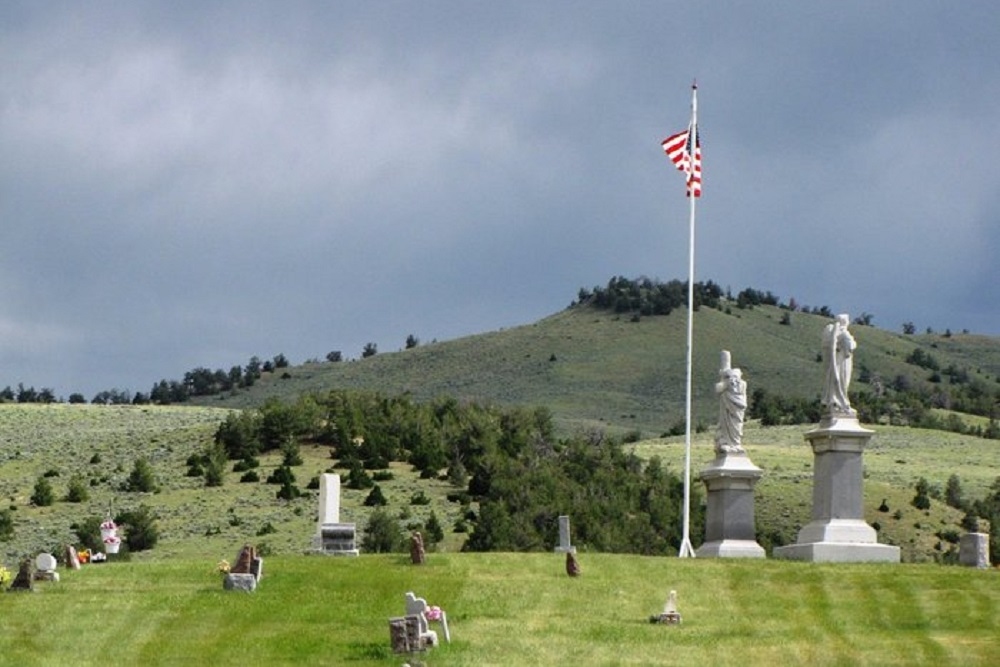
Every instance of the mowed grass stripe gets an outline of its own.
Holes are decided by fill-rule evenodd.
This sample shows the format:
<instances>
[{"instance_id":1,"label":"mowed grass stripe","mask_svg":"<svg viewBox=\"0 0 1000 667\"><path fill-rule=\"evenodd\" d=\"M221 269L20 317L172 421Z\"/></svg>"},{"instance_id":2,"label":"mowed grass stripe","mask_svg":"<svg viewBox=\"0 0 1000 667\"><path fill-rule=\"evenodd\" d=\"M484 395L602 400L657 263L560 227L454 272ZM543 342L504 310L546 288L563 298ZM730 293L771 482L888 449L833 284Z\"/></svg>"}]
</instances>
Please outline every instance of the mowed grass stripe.
<instances>
[{"instance_id":1,"label":"mowed grass stripe","mask_svg":"<svg viewBox=\"0 0 1000 667\"><path fill-rule=\"evenodd\" d=\"M402 555L342 559L317 556L268 557L261 586L255 594L224 593L214 562L182 559L151 563L114 563L65 573L61 583L40 585L38 593L0 596L5 632L0 635L0 664L35 665L67 664L226 665L398 665L402 661L389 652L387 618L403 613L403 593L410 589L447 610L454 642L429 654L433 665L677 665L708 661L714 665L987 665L1000 651L997 616L1000 611L1000 572L931 565L869 565L690 559L581 553L582 577L568 578L561 554L430 554L428 564L416 568ZM683 625L674 627L649 624L648 617L660 611L670 589L677 590Z\"/></svg>"}]
</instances>

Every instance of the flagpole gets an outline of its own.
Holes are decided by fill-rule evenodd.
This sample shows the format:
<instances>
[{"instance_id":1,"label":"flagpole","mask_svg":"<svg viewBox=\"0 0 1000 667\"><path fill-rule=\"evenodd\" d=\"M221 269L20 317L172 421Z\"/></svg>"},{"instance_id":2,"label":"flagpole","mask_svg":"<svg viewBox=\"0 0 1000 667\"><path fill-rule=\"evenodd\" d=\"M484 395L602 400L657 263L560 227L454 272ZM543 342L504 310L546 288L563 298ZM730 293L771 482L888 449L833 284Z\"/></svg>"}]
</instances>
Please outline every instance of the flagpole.
<instances>
[{"instance_id":1,"label":"flagpole","mask_svg":"<svg viewBox=\"0 0 1000 667\"><path fill-rule=\"evenodd\" d=\"M697 127L697 84L692 83L692 115L689 137L691 144L691 156L688 163L688 196L690 204L689 223L689 254L686 365L685 434L685 456L683 524L682 541L679 550L679 558L696 557L690 539L690 494L691 472L691 423L692 401L692 368L694 292L695 228L696 198L694 191L694 153L698 142Z\"/></svg>"}]
</instances>

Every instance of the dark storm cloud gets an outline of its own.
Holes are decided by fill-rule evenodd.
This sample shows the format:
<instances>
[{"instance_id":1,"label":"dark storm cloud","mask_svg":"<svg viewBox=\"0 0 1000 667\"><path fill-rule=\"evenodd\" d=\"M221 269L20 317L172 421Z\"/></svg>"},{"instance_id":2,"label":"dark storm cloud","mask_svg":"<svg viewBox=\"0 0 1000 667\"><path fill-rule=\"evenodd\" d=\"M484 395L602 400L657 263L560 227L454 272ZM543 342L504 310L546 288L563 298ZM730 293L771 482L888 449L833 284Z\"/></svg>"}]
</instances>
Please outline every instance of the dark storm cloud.
<instances>
[{"instance_id":1,"label":"dark storm cloud","mask_svg":"<svg viewBox=\"0 0 1000 667\"><path fill-rule=\"evenodd\" d=\"M199 365L223 367L282 352L296 362L337 349L352 357L370 340L386 351L401 348L407 334L437 340L528 322L564 307L578 291L617 274L686 277L687 207L680 178L659 151L658 140L687 124L690 80L697 76L705 154L705 195L699 202L698 275L738 289L753 285L808 304L875 314L875 324L896 329L902 321L1000 334L1000 297L995 289L999 202L993 158L1000 148L1000 20L991 3L972 3L959 13L934 3L710 3L446 3L45 3L25 2L0 7L0 351L0 386L22 382L89 394L112 386L140 390Z\"/></svg>"}]
</instances>

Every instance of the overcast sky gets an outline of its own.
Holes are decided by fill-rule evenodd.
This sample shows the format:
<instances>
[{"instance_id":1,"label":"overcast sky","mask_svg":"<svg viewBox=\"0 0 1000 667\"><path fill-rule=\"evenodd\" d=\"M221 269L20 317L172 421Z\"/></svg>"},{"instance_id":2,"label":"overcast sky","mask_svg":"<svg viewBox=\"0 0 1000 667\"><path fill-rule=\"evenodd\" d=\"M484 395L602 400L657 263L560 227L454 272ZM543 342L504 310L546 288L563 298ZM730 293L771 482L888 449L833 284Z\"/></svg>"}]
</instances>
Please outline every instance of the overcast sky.
<instances>
[{"instance_id":1,"label":"overcast sky","mask_svg":"<svg viewBox=\"0 0 1000 667\"><path fill-rule=\"evenodd\" d=\"M370 341L383 353L400 349L410 333L427 343L529 323L567 307L580 288L603 284L614 275L687 279L688 210L682 176L662 154L660 141L689 122L691 81L698 79L705 193L698 201L696 279L772 291L785 301L874 316L873 324L899 332L902 324L1000 335L1000 5L993 0L955 4L935 1L739 2L567 1L59 2L3 0L0 17L0 387L19 383L87 396L108 388L147 392L159 378L178 379L194 367L224 368L283 353L295 364L337 350L354 359Z\"/></svg>"}]
</instances>

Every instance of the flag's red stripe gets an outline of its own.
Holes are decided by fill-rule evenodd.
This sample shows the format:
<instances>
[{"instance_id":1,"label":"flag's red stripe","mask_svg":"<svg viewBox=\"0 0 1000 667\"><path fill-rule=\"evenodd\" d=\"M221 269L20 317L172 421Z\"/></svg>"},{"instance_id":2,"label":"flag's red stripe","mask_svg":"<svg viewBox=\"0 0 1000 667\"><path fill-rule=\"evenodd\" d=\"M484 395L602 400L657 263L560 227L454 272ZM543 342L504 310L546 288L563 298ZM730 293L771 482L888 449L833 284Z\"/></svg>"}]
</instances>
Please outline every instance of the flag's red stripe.
<instances>
[{"instance_id":1,"label":"flag's red stripe","mask_svg":"<svg viewBox=\"0 0 1000 667\"><path fill-rule=\"evenodd\" d=\"M667 138L660 143L668 158L675 164L676 168L686 174L687 196L701 197L701 153L700 142L696 136L693 159L688 152L688 140L690 130L685 130Z\"/></svg>"}]
</instances>

